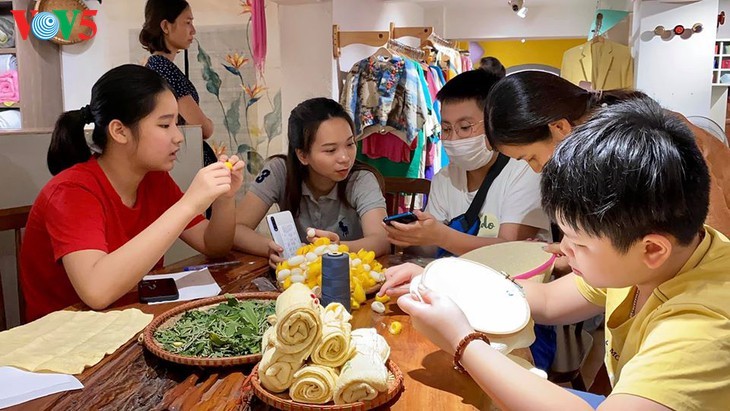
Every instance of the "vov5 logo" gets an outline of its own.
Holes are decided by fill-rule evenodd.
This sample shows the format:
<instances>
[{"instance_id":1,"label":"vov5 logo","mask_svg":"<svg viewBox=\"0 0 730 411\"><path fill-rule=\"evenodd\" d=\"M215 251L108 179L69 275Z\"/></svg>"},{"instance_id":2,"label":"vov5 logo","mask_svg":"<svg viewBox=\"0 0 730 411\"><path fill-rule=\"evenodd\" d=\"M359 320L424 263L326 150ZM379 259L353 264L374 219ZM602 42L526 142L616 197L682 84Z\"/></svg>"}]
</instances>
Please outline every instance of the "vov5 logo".
<instances>
[{"instance_id":1,"label":"vov5 logo","mask_svg":"<svg viewBox=\"0 0 730 411\"><path fill-rule=\"evenodd\" d=\"M64 40L69 40L72 30L77 19L80 18L79 25L83 27L88 27L91 31L90 35L82 31L79 33L79 37L82 41L92 39L96 33L97 29L96 25L92 18L96 15L98 10L52 10L52 12L33 10L31 12L31 23L28 22L26 10L11 10L19 32L22 39L26 40L30 31L37 38L41 40L48 40L60 33Z\"/></svg>"}]
</instances>

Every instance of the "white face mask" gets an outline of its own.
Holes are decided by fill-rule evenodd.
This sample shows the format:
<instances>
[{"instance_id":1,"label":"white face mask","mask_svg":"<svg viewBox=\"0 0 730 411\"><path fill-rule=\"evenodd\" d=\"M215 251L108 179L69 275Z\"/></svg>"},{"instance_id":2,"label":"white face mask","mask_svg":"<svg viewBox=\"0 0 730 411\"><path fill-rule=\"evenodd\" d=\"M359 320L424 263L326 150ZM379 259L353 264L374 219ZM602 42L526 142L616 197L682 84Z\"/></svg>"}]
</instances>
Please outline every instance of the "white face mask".
<instances>
[{"instance_id":1,"label":"white face mask","mask_svg":"<svg viewBox=\"0 0 730 411\"><path fill-rule=\"evenodd\" d=\"M480 168L487 164L495 153L486 147L486 134L482 134L477 136L456 140L442 140L443 146L450 160L460 167L470 171Z\"/></svg>"}]
</instances>

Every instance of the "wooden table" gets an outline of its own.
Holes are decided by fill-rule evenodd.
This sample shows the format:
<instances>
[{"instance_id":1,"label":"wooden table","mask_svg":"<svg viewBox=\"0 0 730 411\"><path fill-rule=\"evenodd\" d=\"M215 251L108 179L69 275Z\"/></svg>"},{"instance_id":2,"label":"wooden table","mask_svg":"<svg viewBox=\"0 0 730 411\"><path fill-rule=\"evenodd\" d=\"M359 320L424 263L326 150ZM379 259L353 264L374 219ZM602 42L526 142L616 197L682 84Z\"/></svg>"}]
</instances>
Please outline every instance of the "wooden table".
<instances>
[{"instance_id":1,"label":"wooden table","mask_svg":"<svg viewBox=\"0 0 730 411\"><path fill-rule=\"evenodd\" d=\"M491 400L470 378L453 370L450 357L413 329L409 317L402 312L394 302L390 303L385 314L378 314L369 309L369 302L360 309L353 311L353 328L374 327L385 337L391 348L391 358L403 372L405 389L390 407L394 410L433 410L492 409ZM85 386L83 390L52 395L9 408L14 411L24 410L151 410L160 404L165 393L171 390L193 373L199 374L202 382L210 372L221 371L221 376L231 370L206 370L174 364L156 358L135 341L130 341L98 364L77 376ZM227 260L235 258L243 262L240 266L211 268L211 272L223 291L232 293L257 290L251 280L268 274L267 260L261 258L234 252ZM118 302L111 309L138 308L145 312L158 315L176 305L172 304L146 305L138 303L136 293L130 293ZM201 264L207 262L203 256L197 256L165 268L162 272L180 271L183 266ZM268 406L254 398L247 404L242 404L239 409L268 410ZM388 333L387 328L392 321L400 321L403 325L402 333L394 336ZM402 256L390 256L382 260L385 265L395 265L405 260ZM529 350L523 349L513 353L531 361ZM248 374L252 366L237 369Z\"/></svg>"}]
</instances>

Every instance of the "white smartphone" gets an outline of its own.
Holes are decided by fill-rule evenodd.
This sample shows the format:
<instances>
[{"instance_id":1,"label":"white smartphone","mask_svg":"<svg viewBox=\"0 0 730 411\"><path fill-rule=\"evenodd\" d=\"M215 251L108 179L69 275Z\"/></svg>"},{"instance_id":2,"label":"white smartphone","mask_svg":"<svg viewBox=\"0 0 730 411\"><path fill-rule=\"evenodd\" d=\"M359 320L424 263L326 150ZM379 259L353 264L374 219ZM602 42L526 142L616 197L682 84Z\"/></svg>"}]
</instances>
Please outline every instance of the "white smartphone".
<instances>
[{"instance_id":1,"label":"white smartphone","mask_svg":"<svg viewBox=\"0 0 730 411\"><path fill-rule=\"evenodd\" d=\"M287 210L265 216L273 240L284 249L282 257L287 259L295 255L297 250L302 245L298 231L291 213Z\"/></svg>"}]
</instances>

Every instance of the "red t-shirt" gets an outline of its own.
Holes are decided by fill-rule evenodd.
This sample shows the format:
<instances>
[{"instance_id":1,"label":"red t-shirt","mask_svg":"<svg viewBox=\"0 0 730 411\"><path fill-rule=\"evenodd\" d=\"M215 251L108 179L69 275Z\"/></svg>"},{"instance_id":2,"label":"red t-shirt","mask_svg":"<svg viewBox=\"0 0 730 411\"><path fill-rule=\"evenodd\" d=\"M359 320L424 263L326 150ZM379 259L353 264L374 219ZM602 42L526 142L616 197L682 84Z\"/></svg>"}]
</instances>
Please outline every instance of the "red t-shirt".
<instances>
[{"instance_id":1,"label":"red t-shirt","mask_svg":"<svg viewBox=\"0 0 730 411\"><path fill-rule=\"evenodd\" d=\"M132 208L125 206L94 157L86 162L77 164L53 177L40 192L31 209L25 231L21 253L21 267L20 280L26 304L26 320L30 321L77 303L81 301L70 281L61 261L63 256L76 251L92 249L110 253L119 248L146 228L182 197L183 193L167 172L148 172L138 187L136 203ZM187 229L204 220L203 216L197 216L188 224ZM162 257L155 266L155 269L163 265Z\"/></svg>"}]
</instances>

